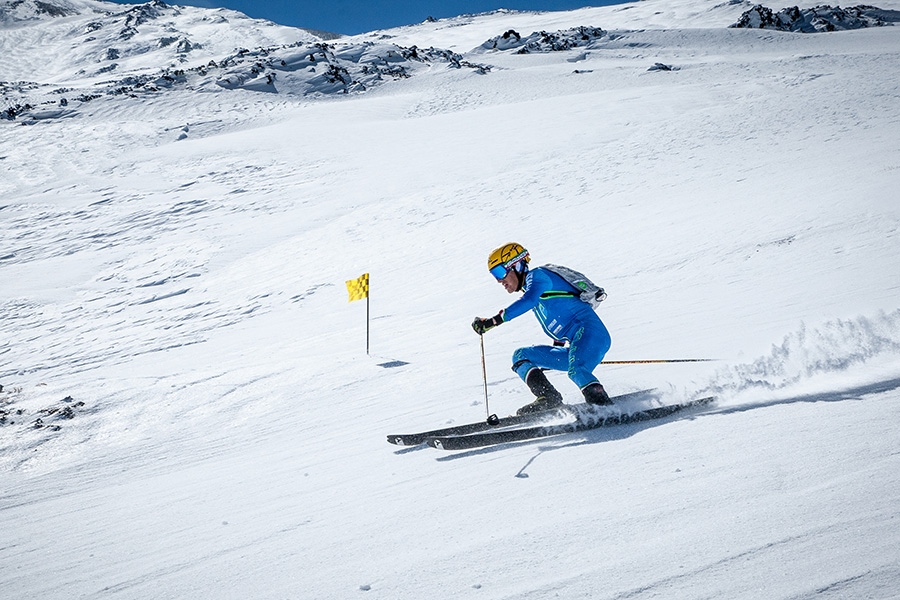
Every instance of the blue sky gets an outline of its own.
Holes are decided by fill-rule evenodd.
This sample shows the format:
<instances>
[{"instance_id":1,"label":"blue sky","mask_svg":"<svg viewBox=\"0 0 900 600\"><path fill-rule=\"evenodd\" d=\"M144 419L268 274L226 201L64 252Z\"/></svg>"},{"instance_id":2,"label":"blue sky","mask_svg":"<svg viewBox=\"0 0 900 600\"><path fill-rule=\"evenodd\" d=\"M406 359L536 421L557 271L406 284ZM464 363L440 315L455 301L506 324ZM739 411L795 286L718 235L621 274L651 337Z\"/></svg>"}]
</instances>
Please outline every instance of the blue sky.
<instances>
[{"instance_id":1,"label":"blue sky","mask_svg":"<svg viewBox=\"0 0 900 600\"><path fill-rule=\"evenodd\" d=\"M208 7L223 7L240 11L252 17L267 19L280 24L345 34L352 34L422 22L428 17L443 18L469 13L479 13L501 8L524 10L568 10L585 6L599 6L620 3L624 0L447 0L443 1L431 0L167 0L168 4ZM141 0L112 0L122 4L139 4Z\"/></svg>"}]
</instances>

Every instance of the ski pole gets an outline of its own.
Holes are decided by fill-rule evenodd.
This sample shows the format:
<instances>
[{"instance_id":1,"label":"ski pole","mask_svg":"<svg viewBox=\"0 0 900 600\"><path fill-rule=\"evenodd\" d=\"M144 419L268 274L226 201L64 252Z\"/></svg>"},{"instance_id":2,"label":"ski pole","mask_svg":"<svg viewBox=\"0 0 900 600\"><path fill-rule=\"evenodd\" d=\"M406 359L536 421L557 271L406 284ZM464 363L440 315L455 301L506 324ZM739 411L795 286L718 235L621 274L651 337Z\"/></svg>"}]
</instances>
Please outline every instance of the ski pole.
<instances>
[{"instance_id":1,"label":"ski pole","mask_svg":"<svg viewBox=\"0 0 900 600\"><path fill-rule=\"evenodd\" d=\"M489 409L488 388L487 384L486 365L483 334L479 334L480 339L481 359L483 378L484 387L485 405L487 417L487 423L491 425L497 425L499 422L499 417L495 414L491 414Z\"/></svg>"},{"instance_id":2,"label":"ski pole","mask_svg":"<svg viewBox=\"0 0 900 600\"><path fill-rule=\"evenodd\" d=\"M653 359L625 360L603 361L599 364L612 365L639 364L679 363L700 362L711 362L719 359L700 358L698 359Z\"/></svg>"}]
</instances>

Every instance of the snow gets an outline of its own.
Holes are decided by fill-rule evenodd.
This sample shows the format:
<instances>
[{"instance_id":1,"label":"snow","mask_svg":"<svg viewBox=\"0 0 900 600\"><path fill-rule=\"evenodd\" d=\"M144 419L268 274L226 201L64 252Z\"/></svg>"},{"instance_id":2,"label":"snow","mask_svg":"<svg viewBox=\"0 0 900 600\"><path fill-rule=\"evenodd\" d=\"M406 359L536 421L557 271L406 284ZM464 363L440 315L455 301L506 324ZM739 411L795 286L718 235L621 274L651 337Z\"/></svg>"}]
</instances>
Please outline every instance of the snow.
<instances>
[{"instance_id":1,"label":"snow","mask_svg":"<svg viewBox=\"0 0 900 600\"><path fill-rule=\"evenodd\" d=\"M113 87L135 74L157 77L178 60L174 44L132 55L158 21L142 24L131 42L117 42L122 65L112 81L71 45L81 23L113 17L129 7L69 0L73 14L33 16L22 3L0 29L4 106L32 105L0 123L0 469L0 588L9 598L712 598L897 598L900 581L900 445L895 424L900 416L900 209L895 202L900 156L898 26L809 34L731 27L751 4L659 0L557 13L495 11L329 41L335 59L358 83L365 65L401 65L407 73L329 92L302 69L279 71L271 91L216 86L220 66L202 74L198 66L237 55L230 40L241 39L247 58L229 69L292 56L321 38L207 9L159 7L170 28L202 42L204 55L185 59L183 80L82 101L76 95ZM514 348L543 342L537 323L526 315L484 336L490 405L485 408L479 342L469 324L512 301L484 268L489 250L514 239L528 247L535 263L561 263L586 273L610 294L598 311L613 335L609 359L715 358L707 363L599 366L597 374L612 394L654 387L670 402L714 392L715 406L678 417L460 453L391 446L384 437L512 413L530 398L508 365ZM603 37L560 52L485 51L481 45L505 33L564 32L579 27L601 28ZM366 355L366 306L347 302L344 280L371 276L371 356ZM571 403L580 395L561 373L549 375ZM434 51L427 61L398 55L413 46ZM58 88L78 89L60 106Z\"/></svg>"}]
</instances>

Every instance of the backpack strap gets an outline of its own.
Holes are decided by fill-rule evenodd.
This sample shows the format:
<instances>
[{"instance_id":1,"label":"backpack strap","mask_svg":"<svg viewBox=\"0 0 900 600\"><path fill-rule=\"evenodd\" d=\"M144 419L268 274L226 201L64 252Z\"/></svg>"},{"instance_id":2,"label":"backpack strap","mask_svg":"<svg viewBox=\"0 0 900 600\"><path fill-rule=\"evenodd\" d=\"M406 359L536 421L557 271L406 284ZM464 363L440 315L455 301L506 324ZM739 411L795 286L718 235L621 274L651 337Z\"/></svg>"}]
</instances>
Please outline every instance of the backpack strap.
<instances>
[{"instance_id":1,"label":"backpack strap","mask_svg":"<svg viewBox=\"0 0 900 600\"><path fill-rule=\"evenodd\" d=\"M576 292L550 290L541 294L540 299L543 300L566 297L580 297L580 293Z\"/></svg>"}]
</instances>

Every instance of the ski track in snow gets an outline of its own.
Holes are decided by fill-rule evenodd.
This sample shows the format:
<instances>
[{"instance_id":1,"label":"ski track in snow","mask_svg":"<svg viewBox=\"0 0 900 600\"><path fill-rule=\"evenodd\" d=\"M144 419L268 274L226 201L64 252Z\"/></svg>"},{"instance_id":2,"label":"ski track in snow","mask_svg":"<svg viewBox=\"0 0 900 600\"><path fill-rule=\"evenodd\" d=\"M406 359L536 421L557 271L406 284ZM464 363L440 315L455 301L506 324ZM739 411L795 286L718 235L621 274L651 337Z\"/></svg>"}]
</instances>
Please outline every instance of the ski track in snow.
<instances>
[{"instance_id":1,"label":"ski track in snow","mask_svg":"<svg viewBox=\"0 0 900 600\"><path fill-rule=\"evenodd\" d=\"M900 583L898 558L900 371L900 214L894 201L900 162L898 27L815 34L729 28L751 3L646 2L558 13L497 11L328 41L352 71L369 41L394 60L396 48L440 48L489 70L407 59L408 73L346 94L303 93L318 74L298 68L275 79L279 92L222 88L213 71L156 91L108 95L0 122L0 461L5 483L0 489L0 588L18 598L283 597L486 598L891 598ZM526 316L484 336L490 407L485 407L478 343L468 323L510 302L483 269L485 254L509 239L525 243L537 264L554 261L588 273L611 294L599 311L614 336L609 359L714 358L709 363L598 367L598 375L612 394L653 387L662 404L714 393L717 404L679 417L458 453L387 446L384 434L483 420L487 411L508 414L527 401L527 392L508 366L513 349L540 341L538 325ZM89 87L109 80L82 66L108 67L107 47L115 41L119 75L171 68L177 41L138 54L118 38L128 7L108 16L69 15L46 26L0 29L0 52L15 57L0 75L9 102L42 97L48 86ZM168 7L139 26L134 49L166 35L192 40L183 67L233 55L237 38L273 48L230 66L249 77L253 63L321 40L313 33L248 20L228 11ZM606 34L572 51L520 54L479 49L504 32L564 31L599 26ZM365 306L347 302L343 281L371 273L371 356L366 356ZM549 374L570 403L580 398L563 374ZM98 19L97 40L85 42L84 25ZM65 6L110 9L106 3L70 0Z\"/></svg>"}]
</instances>

